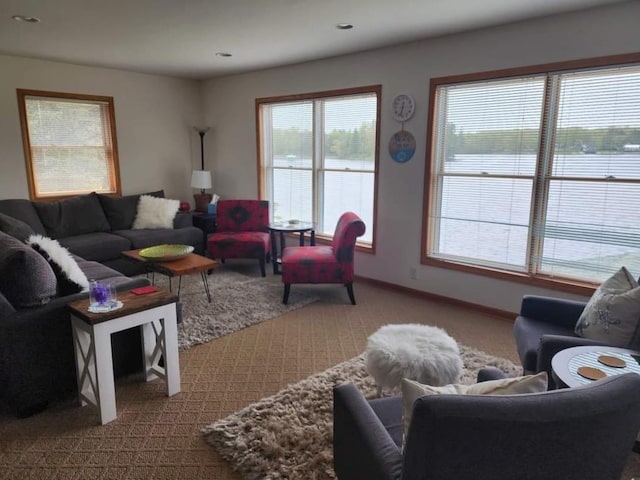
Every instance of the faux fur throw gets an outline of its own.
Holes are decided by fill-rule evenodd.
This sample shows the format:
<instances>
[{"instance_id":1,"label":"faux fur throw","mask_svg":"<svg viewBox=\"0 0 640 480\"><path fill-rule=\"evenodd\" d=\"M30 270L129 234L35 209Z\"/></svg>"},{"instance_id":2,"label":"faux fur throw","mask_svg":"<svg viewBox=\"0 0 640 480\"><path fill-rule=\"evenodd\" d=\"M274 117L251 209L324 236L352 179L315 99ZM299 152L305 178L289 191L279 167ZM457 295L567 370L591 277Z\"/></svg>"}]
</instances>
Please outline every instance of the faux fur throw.
<instances>
[{"instance_id":1,"label":"faux fur throw","mask_svg":"<svg viewBox=\"0 0 640 480\"><path fill-rule=\"evenodd\" d=\"M60 245L58 241L38 234L35 234L28 237L26 243L43 256L50 264L56 276L58 285L56 293L60 296L64 296L88 290L89 286L88 279L68 250Z\"/></svg>"}]
</instances>

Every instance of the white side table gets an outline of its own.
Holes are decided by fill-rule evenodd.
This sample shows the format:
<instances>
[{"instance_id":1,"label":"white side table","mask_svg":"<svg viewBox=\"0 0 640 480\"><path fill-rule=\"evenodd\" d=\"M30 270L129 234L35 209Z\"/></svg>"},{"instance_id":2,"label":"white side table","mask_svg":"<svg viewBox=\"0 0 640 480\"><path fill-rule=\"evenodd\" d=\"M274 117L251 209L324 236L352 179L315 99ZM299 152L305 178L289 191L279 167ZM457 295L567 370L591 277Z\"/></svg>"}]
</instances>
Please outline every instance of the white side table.
<instances>
[{"instance_id":1,"label":"white side table","mask_svg":"<svg viewBox=\"0 0 640 480\"><path fill-rule=\"evenodd\" d=\"M98 407L102 425L116 419L116 407L114 377L112 362L111 334L137 326L142 327L143 361L145 380L150 381L159 377L165 379L168 397L180 392L180 379L177 337L177 321L176 308L177 296L169 292L160 290L149 294L137 295L127 292L119 295L119 300L123 303L123 307L115 311L104 313L88 313L88 299L73 302L68 305L71 315L75 353L79 400L82 406L88 403ZM158 365L161 358L165 367Z\"/></svg>"}]
</instances>

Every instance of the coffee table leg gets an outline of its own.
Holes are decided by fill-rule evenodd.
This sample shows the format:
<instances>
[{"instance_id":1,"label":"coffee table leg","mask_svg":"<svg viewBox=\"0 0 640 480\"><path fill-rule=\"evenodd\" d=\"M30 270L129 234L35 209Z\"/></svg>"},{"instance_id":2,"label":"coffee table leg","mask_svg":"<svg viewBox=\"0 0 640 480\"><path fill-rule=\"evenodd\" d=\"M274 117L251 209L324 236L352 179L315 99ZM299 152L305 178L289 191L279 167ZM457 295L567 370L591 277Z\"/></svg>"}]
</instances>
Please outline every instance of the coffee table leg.
<instances>
[{"instance_id":1,"label":"coffee table leg","mask_svg":"<svg viewBox=\"0 0 640 480\"><path fill-rule=\"evenodd\" d=\"M211 298L210 291L209 287L206 273L204 271L200 273L203 281L204 288L208 299L208 302L211 303Z\"/></svg>"}]
</instances>

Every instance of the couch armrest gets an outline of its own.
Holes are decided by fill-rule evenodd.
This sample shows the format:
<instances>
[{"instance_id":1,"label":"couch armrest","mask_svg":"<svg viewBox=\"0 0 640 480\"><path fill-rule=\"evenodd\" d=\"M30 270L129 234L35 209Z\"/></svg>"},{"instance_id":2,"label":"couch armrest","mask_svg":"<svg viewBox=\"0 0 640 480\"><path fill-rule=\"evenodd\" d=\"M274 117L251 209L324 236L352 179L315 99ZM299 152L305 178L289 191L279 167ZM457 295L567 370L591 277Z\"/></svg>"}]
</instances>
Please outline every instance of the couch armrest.
<instances>
[{"instance_id":1,"label":"couch armrest","mask_svg":"<svg viewBox=\"0 0 640 480\"><path fill-rule=\"evenodd\" d=\"M188 212L178 212L174 218L173 225L174 229L189 227L193 226L192 213Z\"/></svg>"},{"instance_id":2,"label":"couch armrest","mask_svg":"<svg viewBox=\"0 0 640 480\"><path fill-rule=\"evenodd\" d=\"M522 299L520 314L521 316L565 327L573 330L573 329L586 305L585 302L549 297L526 295Z\"/></svg>"},{"instance_id":3,"label":"couch armrest","mask_svg":"<svg viewBox=\"0 0 640 480\"><path fill-rule=\"evenodd\" d=\"M355 385L351 384L344 384L334 388L333 395L334 402L333 407L334 437L333 441L334 457L334 467L339 480L358 480L362 479L375 480L401 479L402 461L401 452L374 412L370 405Z\"/></svg>"}]
</instances>

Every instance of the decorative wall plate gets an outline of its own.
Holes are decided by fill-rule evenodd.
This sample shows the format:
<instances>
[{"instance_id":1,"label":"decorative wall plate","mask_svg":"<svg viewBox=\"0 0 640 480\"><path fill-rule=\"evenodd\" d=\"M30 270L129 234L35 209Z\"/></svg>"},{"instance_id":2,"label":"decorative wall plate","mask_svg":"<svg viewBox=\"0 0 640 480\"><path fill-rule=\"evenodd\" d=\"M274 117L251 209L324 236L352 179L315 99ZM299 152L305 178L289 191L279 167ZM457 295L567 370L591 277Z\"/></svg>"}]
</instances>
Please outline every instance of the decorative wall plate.
<instances>
[{"instance_id":1,"label":"decorative wall plate","mask_svg":"<svg viewBox=\"0 0 640 480\"><path fill-rule=\"evenodd\" d=\"M409 131L401 130L392 135L389 145L389 152L393 160L399 163L404 163L410 160L413 156L415 152L416 146L415 138Z\"/></svg>"},{"instance_id":2,"label":"decorative wall plate","mask_svg":"<svg viewBox=\"0 0 640 480\"><path fill-rule=\"evenodd\" d=\"M163 244L142 249L138 252L140 256L149 261L160 261L158 262L176 260L186 256L193 252L194 247L189 245L169 244Z\"/></svg>"}]
</instances>

